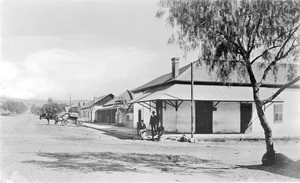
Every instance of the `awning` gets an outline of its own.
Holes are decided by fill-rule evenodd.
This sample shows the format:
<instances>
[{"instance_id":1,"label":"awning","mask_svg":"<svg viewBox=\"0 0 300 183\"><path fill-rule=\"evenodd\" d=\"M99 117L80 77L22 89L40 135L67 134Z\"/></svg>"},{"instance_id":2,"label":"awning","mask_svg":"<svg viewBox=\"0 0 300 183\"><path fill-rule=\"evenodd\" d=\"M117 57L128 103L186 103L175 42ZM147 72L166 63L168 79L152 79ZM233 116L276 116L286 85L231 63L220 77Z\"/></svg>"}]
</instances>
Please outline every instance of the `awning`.
<instances>
[{"instance_id":1,"label":"awning","mask_svg":"<svg viewBox=\"0 0 300 183\"><path fill-rule=\"evenodd\" d=\"M117 109L117 106L112 105L110 106L106 106L104 107L102 106L96 109L95 111L99 111L108 110Z\"/></svg>"},{"instance_id":2,"label":"awning","mask_svg":"<svg viewBox=\"0 0 300 183\"><path fill-rule=\"evenodd\" d=\"M197 85L194 85L194 100L205 101L215 101L238 102L254 102L253 95L253 91L251 87L226 86ZM169 87L162 88L158 90L143 93L136 97L134 99L131 103L135 103L151 101L162 100L179 100L186 101L191 100L191 85L184 85L176 84ZM269 98L277 89L271 88L265 88L261 87L260 90L260 98L265 99ZM284 102L279 96L272 101L275 102Z\"/></svg>"}]
</instances>

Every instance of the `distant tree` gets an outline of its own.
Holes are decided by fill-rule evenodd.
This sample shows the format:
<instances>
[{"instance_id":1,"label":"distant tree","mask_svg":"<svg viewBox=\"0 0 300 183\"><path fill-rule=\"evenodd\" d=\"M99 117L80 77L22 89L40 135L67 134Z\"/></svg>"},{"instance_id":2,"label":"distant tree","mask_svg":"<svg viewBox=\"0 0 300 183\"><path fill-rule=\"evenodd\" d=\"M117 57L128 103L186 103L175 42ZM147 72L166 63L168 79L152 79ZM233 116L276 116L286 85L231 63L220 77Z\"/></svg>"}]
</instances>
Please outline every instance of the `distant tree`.
<instances>
[{"instance_id":1,"label":"distant tree","mask_svg":"<svg viewBox=\"0 0 300 183\"><path fill-rule=\"evenodd\" d=\"M31 107L31 113L32 113L36 115L40 115L42 112L41 111L41 107L38 106L38 108L34 103Z\"/></svg>"},{"instance_id":2,"label":"distant tree","mask_svg":"<svg viewBox=\"0 0 300 183\"><path fill-rule=\"evenodd\" d=\"M49 104L53 104L54 103L52 99L53 98L49 98L47 103Z\"/></svg>"},{"instance_id":3,"label":"distant tree","mask_svg":"<svg viewBox=\"0 0 300 183\"><path fill-rule=\"evenodd\" d=\"M265 133L266 148L267 150L262 159L263 165L270 165L275 163L275 154L272 137L272 130L265 116L263 106L277 97L282 91L300 80L295 63L298 63L299 49L300 40L299 35L300 1L292 0L273 1L269 0L200 0L196 1L180 0L160 0L159 7L156 16L160 18L167 16L166 22L175 32L170 38L168 42L172 44L178 44L181 49L187 52L201 48L202 55L200 61L208 66L225 82L234 71L238 70L241 75L249 78L253 91L254 100L258 116ZM271 74L276 78L279 65L288 67L287 77L288 81L276 92L268 98L260 98L260 88L265 81L266 77ZM258 62L261 62L262 76L255 75L253 65Z\"/></svg>"},{"instance_id":4,"label":"distant tree","mask_svg":"<svg viewBox=\"0 0 300 183\"><path fill-rule=\"evenodd\" d=\"M27 108L27 107L24 103L20 102L16 102L8 100L6 102L2 104L1 108L10 112L10 113L14 113L19 114L26 112Z\"/></svg>"},{"instance_id":5,"label":"distant tree","mask_svg":"<svg viewBox=\"0 0 300 183\"><path fill-rule=\"evenodd\" d=\"M62 111L66 111L66 108L67 104L63 103L64 104L59 104L60 108Z\"/></svg>"},{"instance_id":6,"label":"distant tree","mask_svg":"<svg viewBox=\"0 0 300 183\"><path fill-rule=\"evenodd\" d=\"M37 107L33 104L33 106L32 104L30 111L31 109L31 113L36 114Z\"/></svg>"},{"instance_id":7,"label":"distant tree","mask_svg":"<svg viewBox=\"0 0 300 183\"><path fill-rule=\"evenodd\" d=\"M44 104L41 109L42 113L52 114L56 114L61 112L65 110L61 107L62 106L56 103L51 103L53 104L46 103L48 104Z\"/></svg>"},{"instance_id":8,"label":"distant tree","mask_svg":"<svg viewBox=\"0 0 300 183\"><path fill-rule=\"evenodd\" d=\"M79 113L80 110L79 107L72 107L67 111L70 112L75 113Z\"/></svg>"}]
</instances>

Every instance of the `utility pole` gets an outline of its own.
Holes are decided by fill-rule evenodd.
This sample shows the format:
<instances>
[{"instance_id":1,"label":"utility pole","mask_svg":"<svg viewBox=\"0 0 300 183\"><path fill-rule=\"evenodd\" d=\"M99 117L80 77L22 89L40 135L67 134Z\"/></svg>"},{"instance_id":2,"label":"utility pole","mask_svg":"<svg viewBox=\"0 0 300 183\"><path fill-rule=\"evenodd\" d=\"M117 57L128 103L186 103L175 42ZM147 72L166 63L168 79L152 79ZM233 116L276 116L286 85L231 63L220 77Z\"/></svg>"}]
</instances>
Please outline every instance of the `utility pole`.
<instances>
[{"instance_id":1,"label":"utility pole","mask_svg":"<svg viewBox=\"0 0 300 183\"><path fill-rule=\"evenodd\" d=\"M70 107L71 105L71 93L70 95Z\"/></svg>"},{"instance_id":2,"label":"utility pole","mask_svg":"<svg viewBox=\"0 0 300 183\"><path fill-rule=\"evenodd\" d=\"M193 69L193 62L191 62L191 138L193 138L194 134L194 98L193 94L194 86Z\"/></svg>"}]
</instances>

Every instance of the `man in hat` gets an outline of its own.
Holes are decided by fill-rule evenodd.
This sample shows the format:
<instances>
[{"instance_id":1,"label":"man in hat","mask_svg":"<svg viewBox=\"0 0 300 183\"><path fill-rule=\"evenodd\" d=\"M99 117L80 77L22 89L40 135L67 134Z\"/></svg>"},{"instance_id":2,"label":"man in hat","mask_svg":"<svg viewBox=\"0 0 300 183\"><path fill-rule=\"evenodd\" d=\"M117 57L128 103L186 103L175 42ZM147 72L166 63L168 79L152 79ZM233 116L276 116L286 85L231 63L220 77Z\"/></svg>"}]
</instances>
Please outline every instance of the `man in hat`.
<instances>
[{"instance_id":1,"label":"man in hat","mask_svg":"<svg viewBox=\"0 0 300 183\"><path fill-rule=\"evenodd\" d=\"M157 116L155 115L155 111L152 111L152 116L151 114L149 125L151 125L152 140L153 140L155 135L156 135L157 130L158 120Z\"/></svg>"}]
</instances>

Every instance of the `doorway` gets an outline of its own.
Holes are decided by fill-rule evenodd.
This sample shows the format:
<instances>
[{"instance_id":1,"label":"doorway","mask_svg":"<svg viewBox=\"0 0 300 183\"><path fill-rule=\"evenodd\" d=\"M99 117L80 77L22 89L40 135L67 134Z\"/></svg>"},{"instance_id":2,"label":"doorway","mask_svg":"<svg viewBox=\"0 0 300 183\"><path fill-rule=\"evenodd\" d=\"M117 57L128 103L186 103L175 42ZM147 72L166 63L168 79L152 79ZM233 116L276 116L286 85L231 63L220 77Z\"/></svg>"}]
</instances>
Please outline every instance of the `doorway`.
<instances>
[{"instance_id":1,"label":"doorway","mask_svg":"<svg viewBox=\"0 0 300 183\"><path fill-rule=\"evenodd\" d=\"M252 116L252 103L241 103L240 109L241 113L241 121L240 132L243 133L247 133L252 132L252 120L251 122Z\"/></svg>"},{"instance_id":2,"label":"doorway","mask_svg":"<svg viewBox=\"0 0 300 183\"><path fill-rule=\"evenodd\" d=\"M203 134L207 134L212 133L212 129L213 113L213 102L211 101L196 101L195 113L196 128L195 133Z\"/></svg>"}]
</instances>

